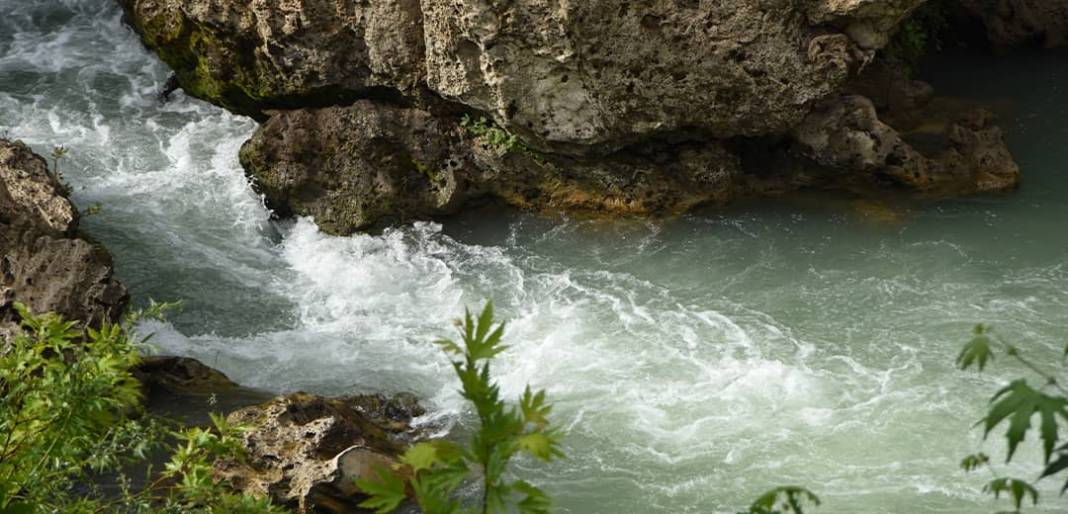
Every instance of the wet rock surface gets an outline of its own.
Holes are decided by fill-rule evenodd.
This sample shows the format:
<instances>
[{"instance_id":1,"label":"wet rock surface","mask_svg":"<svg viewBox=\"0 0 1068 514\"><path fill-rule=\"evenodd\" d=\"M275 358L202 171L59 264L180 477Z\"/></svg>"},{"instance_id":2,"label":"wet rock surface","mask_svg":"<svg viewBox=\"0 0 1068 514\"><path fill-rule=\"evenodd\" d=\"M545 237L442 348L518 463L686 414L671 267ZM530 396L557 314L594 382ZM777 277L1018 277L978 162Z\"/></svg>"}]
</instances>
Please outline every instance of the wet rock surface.
<instances>
[{"instance_id":1,"label":"wet rock surface","mask_svg":"<svg viewBox=\"0 0 1068 514\"><path fill-rule=\"evenodd\" d=\"M979 20L986 29L987 36L993 45L1003 48L1024 45L1038 45L1048 48L1068 46L1068 0L959 0L961 4L968 14Z\"/></svg>"},{"instance_id":2,"label":"wet rock surface","mask_svg":"<svg viewBox=\"0 0 1068 514\"><path fill-rule=\"evenodd\" d=\"M926 193L963 194L1012 188L1019 174L990 115L938 107L931 86L889 73L893 88L857 85L880 67L878 53L924 0L763 0L552 3L539 0L508 2L390 0L371 3L317 0L254 1L240 5L220 0L121 0L134 27L174 70L188 93L265 121L241 152L241 162L278 216L311 215L325 232L343 234L451 214L475 200L492 199L525 209L630 216L674 215L696 206L811 187L875 191L886 187ZM981 15L1002 9L983 4Z\"/></svg>"},{"instance_id":3,"label":"wet rock surface","mask_svg":"<svg viewBox=\"0 0 1068 514\"><path fill-rule=\"evenodd\" d=\"M111 257L107 249L78 235L78 212L68 198L65 186L50 172L45 160L34 153L24 143L0 140L0 338L10 336L18 330L18 316L12 307L13 302L25 303L34 313L55 312L69 319L93 324L118 320L128 301L127 289L114 278Z\"/></svg>"},{"instance_id":4,"label":"wet rock surface","mask_svg":"<svg viewBox=\"0 0 1068 514\"><path fill-rule=\"evenodd\" d=\"M379 466L391 467L415 432L410 424L412 417L424 414L413 398L403 395L392 399L377 395L334 398L327 398L304 393L294 393L230 413L229 422L251 427L243 436L247 455L243 462L221 461L216 464L216 475L229 481L237 489L246 493L270 496L279 502L309 512L347 513L366 512L354 506L361 500L354 481L361 478L370 478Z\"/></svg>"}]
</instances>

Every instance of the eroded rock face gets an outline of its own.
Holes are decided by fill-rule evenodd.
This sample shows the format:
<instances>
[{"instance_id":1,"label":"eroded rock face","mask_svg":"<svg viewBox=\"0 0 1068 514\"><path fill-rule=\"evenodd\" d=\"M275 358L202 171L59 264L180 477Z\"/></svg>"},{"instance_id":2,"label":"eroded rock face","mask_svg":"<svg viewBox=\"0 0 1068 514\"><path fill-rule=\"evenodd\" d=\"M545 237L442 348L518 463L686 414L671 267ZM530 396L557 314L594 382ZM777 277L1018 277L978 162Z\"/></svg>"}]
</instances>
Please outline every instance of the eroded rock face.
<instances>
[{"instance_id":1,"label":"eroded rock face","mask_svg":"<svg viewBox=\"0 0 1068 514\"><path fill-rule=\"evenodd\" d=\"M909 190L924 192L958 194L1000 191L1014 188L1019 180L1020 173L990 112L966 103L932 96L930 87L921 82L891 77L881 97L885 120L881 119L873 101L860 95L847 95L826 100L810 114L797 129L796 142L798 153L818 164L838 172L846 181L887 181Z\"/></svg>"},{"instance_id":2,"label":"eroded rock face","mask_svg":"<svg viewBox=\"0 0 1068 514\"><path fill-rule=\"evenodd\" d=\"M860 21L867 31L864 44L877 49L900 18L923 0L866 2L768 0L727 2L659 0L649 2L589 1L564 3L536 0L503 3L455 0L423 2L429 87L445 96L491 114L497 123L540 149L579 154L595 144L615 149L647 134L691 129L720 138L780 133L799 123L810 103L833 93L867 52L842 32Z\"/></svg>"},{"instance_id":3,"label":"eroded rock face","mask_svg":"<svg viewBox=\"0 0 1068 514\"><path fill-rule=\"evenodd\" d=\"M351 106L279 112L264 124L242 148L240 155L243 166L255 178L256 186L265 196L268 204L280 214L313 215L321 228L331 233L346 234L358 229L411 220L451 212L461 202L466 190L460 169L467 166L468 157L459 152L459 129L452 120L442 120L423 110L388 106L364 100Z\"/></svg>"},{"instance_id":4,"label":"eroded rock face","mask_svg":"<svg viewBox=\"0 0 1068 514\"><path fill-rule=\"evenodd\" d=\"M681 131L724 137L784 132L801 120L809 103L833 93L848 76L851 67L883 44L899 20L924 0L770 0L621 2L609 0L562 3L539 0L488 2L473 0L399 0L364 2L353 0L303 0L232 2L225 0L121 0L144 41L173 67L188 92L239 112L258 113L273 107L331 105L342 97L380 87L377 93L404 95L424 83L434 92L490 114L499 125L520 135L535 148L574 153L614 150L648 134Z\"/></svg>"},{"instance_id":5,"label":"eroded rock face","mask_svg":"<svg viewBox=\"0 0 1068 514\"><path fill-rule=\"evenodd\" d=\"M451 213L470 199L490 196L520 207L542 211L583 211L629 215L677 214L699 204L726 201L740 167L737 157L716 141L682 144L651 143L599 158L584 158L540 153L518 142L510 144L494 140L494 134L463 129L458 118L433 114L417 108L402 108L361 101L351 106L278 112L254 134L241 150L241 160L271 207L281 214L313 215L323 231L346 235L356 230Z\"/></svg>"},{"instance_id":6,"label":"eroded rock face","mask_svg":"<svg viewBox=\"0 0 1068 514\"><path fill-rule=\"evenodd\" d=\"M36 155L23 143L0 140L0 339L17 331L18 316L11 307L13 302L23 302L35 313L56 312L68 319L98 324L106 320L116 321L129 301L125 287L114 279L110 254L103 247L77 236L77 211L67 197L63 187L51 174L44 159Z\"/></svg>"},{"instance_id":7,"label":"eroded rock face","mask_svg":"<svg viewBox=\"0 0 1068 514\"><path fill-rule=\"evenodd\" d=\"M419 0L377 0L370 2L351 0L254 0L238 2L230 0L121 0L130 21L147 45L156 50L162 59L174 69L181 85L189 93L245 115L262 116L262 110L287 106L330 105L376 92L376 88L389 87L379 94L400 95L424 81L423 37Z\"/></svg>"},{"instance_id":8,"label":"eroded rock face","mask_svg":"<svg viewBox=\"0 0 1068 514\"><path fill-rule=\"evenodd\" d=\"M298 507L300 511L338 513L364 512L355 508L359 493L354 484L357 478L371 478L377 466L389 467L394 464L412 431L409 423L412 417L424 413L409 397L391 400L378 396L342 398L326 398L303 393L296 393L275 398L263 404L239 410L227 416L230 422L252 427L244 436L247 456L245 462L223 461L216 463L216 471L219 476L230 481L238 490L249 494L269 495L280 503Z\"/></svg>"},{"instance_id":9,"label":"eroded rock face","mask_svg":"<svg viewBox=\"0 0 1068 514\"><path fill-rule=\"evenodd\" d=\"M981 21L986 28L988 37L994 45L1004 47L1017 46L1027 44L1039 44L1048 48L1065 46L1068 42L1068 0L960 0L961 5L972 15Z\"/></svg>"},{"instance_id":10,"label":"eroded rock face","mask_svg":"<svg viewBox=\"0 0 1068 514\"><path fill-rule=\"evenodd\" d=\"M938 144L917 144L877 110L918 110L932 101L931 87L909 80L902 87L852 91L858 70L865 70L905 18L926 0L589 0L584 2L449 0L300 0L233 2L221 0L121 0L147 44L176 69L180 81L191 93L238 111L269 117L241 151L241 162L278 215L310 215L327 232L338 234L452 213L474 198L493 197L523 208L631 215L671 215L703 203L721 203L742 195L776 193L813 185L892 185L918 191L958 187L960 193L1009 187L1017 175L995 128L986 121L942 124ZM460 113L489 118L480 130L460 127Z\"/></svg>"}]
</instances>

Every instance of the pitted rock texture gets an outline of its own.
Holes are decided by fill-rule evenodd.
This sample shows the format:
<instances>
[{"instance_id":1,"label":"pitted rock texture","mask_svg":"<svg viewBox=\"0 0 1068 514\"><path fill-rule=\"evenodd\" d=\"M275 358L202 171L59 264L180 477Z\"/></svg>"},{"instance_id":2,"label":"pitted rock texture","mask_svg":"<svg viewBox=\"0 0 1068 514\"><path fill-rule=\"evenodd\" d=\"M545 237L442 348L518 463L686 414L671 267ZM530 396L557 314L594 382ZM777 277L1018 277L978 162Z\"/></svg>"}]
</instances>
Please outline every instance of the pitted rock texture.
<instances>
[{"instance_id":1,"label":"pitted rock texture","mask_svg":"<svg viewBox=\"0 0 1068 514\"><path fill-rule=\"evenodd\" d=\"M909 190L940 194L951 193L955 194L1002 191L1014 188L1018 184L1020 172L1005 144L1000 129L993 123L993 115L981 109L955 105L948 101L938 100L924 108L921 115L909 117L916 112L900 112L893 117L901 131L880 119L871 100L861 96L848 95L827 100L800 124L796 137L798 152L819 165L838 172L845 182L874 182L885 180Z\"/></svg>"},{"instance_id":2,"label":"pitted rock texture","mask_svg":"<svg viewBox=\"0 0 1068 514\"><path fill-rule=\"evenodd\" d=\"M876 100L875 106L848 93L901 23L926 0L588 0L584 2L455 0L254 0L244 3L215 0L121 0L143 40L175 69L180 83L192 94L266 121L241 151L241 162L277 215L311 215L326 232L341 234L449 214L474 199L488 197L538 211L585 211L614 215L665 215L746 195L776 193L809 186L891 185L917 191L958 188L961 193L1010 187L1017 177L997 129L988 122L944 124L938 144L915 144L875 109L907 109L916 113L934 97L929 85L911 80L885 94L880 86L860 93ZM488 118L482 133L459 127L462 113Z\"/></svg>"},{"instance_id":3,"label":"pitted rock texture","mask_svg":"<svg viewBox=\"0 0 1068 514\"><path fill-rule=\"evenodd\" d=\"M117 320L129 299L124 286L114 279L111 258L106 249L77 235L78 220L77 211L66 195L64 188L50 172L45 160L35 154L23 143L0 140L0 340L17 332L19 317L12 307L13 302L25 303L34 313L56 312L71 320L77 320L92 324Z\"/></svg>"},{"instance_id":4,"label":"pitted rock texture","mask_svg":"<svg viewBox=\"0 0 1068 514\"><path fill-rule=\"evenodd\" d=\"M1030 44L1037 44L1049 48L1065 46L1068 42L1068 0L959 0L969 13L981 21L986 29L988 38L996 46L1006 47Z\"/></svg>"},{"instance_id":5,"label":"pitted rock texture","mask_svg":"<svg viewBox=\"0 0 1068 514\"><path fill-rule=\"evenodd\" d=\"M161 58L172 67L186 93L211 101L238 113L262 117L262 110L287 106L330 105L375 92L391 96L411 89L424 82L423 36L419 0L253 0L237 2L230 0L120 0L130 21L147 45L159 52ZM378 87L389 87L389 92L377 91Z\"/></svg>"},{"instance_id":6,"label":"pitted rock texture","mask_svg":"<svg viewBox=\"0 0 1068 514\"><path fill-rule=\"evenodd\" d=\"M810 103L834 93L852 68L884 44L898 22L924 0L768 0L619 2L604 0L564 3L541 0L490 2L479 0L400 0L365 2L354 0L250 0L121 0L143 40L174 68L183 87L192 94L240 112L255 114L274 107L337 105L349 94L386 95L398 101L424 84L438 94L489 114L499 126L518 134L534 148L573 153L613 151L649 134L681 131L724 137L782 133L800 121Z\"/></svg>"},{"instance_id":7,"label":"pitted rock texture","mask_svg":"<svg viewBox=\"0 0 1068 514\"><path fill-rule=\"evenodd\" d=\"M255 185L275 212L282 215L298 214L314 216L318 225L328 233L346 234L358 229L418 219L451 212L461 203L466 192L459 170L467 165L468 156L458 152L460 135L458 126L420 109L394 107L363 100L351 106L279 112L264 124L241 149L240 158L244 167L255 179Z\"/></svg>"},{"instance_id":8,"label":"pitted rock texture","mask_svg":"<svg viewBox=\"0 0 1068 514\"><path fill-rule=\"evenodd\" d=\"M380 105L362 100L351 106L278 112L242 147L241 162L277 214L313 215L323 231L338 234L452 213L470 199L492 197L520 207L543 211L583 211L629 215L677 214L701 203L718 203L727 200L740 167L737 157L714 140L700 144L647 144L601 158L581 158L541 153L518 143L513 146L494 141L491 134L473 134L461 127L459 119L432 115L425 110Z\"/></svg>"},{"instance_id":9,"label":"pitted rock texture","mask_svg":"<svg viewBox=\"0 0 1068 514\"><path fill-rule=\"evenodd\" d=\"M404 448L412 430L409 424L411 417L424 413L408 396L392 401L379 396L336 398L326 398L300 392L275 398L263 404L238 410L227 417L230 422L251 427L243 436L247 457L242 461L220 461L216 463L216 474L244 493L272 497L279 503L296 507L302 512L349 513L366 512L355 507L360 494L354 484L357 479L374 477L376 466L391 467Z\"/></svg>"}]
</instances>

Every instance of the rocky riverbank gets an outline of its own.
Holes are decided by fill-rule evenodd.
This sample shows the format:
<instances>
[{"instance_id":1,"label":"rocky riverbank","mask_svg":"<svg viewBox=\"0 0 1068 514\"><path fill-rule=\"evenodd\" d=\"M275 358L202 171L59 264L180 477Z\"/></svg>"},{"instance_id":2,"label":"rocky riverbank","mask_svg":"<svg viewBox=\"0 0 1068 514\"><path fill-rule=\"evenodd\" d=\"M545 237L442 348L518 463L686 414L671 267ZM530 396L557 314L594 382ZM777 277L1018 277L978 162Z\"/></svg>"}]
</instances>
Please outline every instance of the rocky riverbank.
<instances>
[{"instance_id":1,"label":"rocky riverbank","mask_svg":"<svg viewBox=\"0 0 1068 514\"><path fill-rule=\"evenodd\" d=\"M67 188L48 166L46 161L21 142L0 139L0 341L9 337L18 329L19 316L12 306L16 301L25 304L34 312L55 312L69 319L95 324L107 321L117 321L125 310L129 297L125 286L114 278L111 256L108 251L79 232L79 212L69 198Z\"/></svg>"},{"instance_id":2,"label":"rocky riverbank","mask_svg":"<svg viewBox=\"0 0 1068 514\"><path fill-rule=\"evenodd\" d=\"M130 24L173 70L185 92L264 122L241 152L243 166L278 215L312 215L324 231L339 234L453 213L475 199L492 198L526 209L617 215L672 215L702 204L723 204L736 198L818 187L876 194L889 189L944 195L1007 190L1015 187L1020 175L989 112L936 97L929 87L906 77L880 53L924 0L657 2L641 6L598 1L562 6L537 1L503 4L393 0L366 5L348 2L255 2L241 6L221 0L122 0ZM1057 0L1036 7L1022 0L1009 10L975 1L955 4L955 13L987 28L996 44L1015 44L1043 35L1045 44L1059 45L1060 25L1041 16L1065 3ZM893 106L876 97L893 96Z\"/></svg>"},{"instance_id":3,"label":"rocky riverbank","mask_svg":"<svg viewBox=\"0 0 1068 514\"><path fill-rule=\"evenodd\" d=\"M232 422L250 427L243 437L248 459L241 461L219 461L216 472L241 492L272 496L277 503L332 513L364 512L356 507L360 495L354 480L370 477L376 466L390 466L417 433L410 421L424 412L414 397L369 395L328 398L299 393L280 396L239 386L220 372L189 358L148 356L134 372L141 384L148 410L193 424L205 424L208 411L227 411ZM5 341L19 330L15 301L24 303L35 313L55 312L67 319L91 325L120 321L129 299L125 287L114 276L109 252L79 233L79 212L69 198L67 187L42 158L21 142L0 140L0 315L0 341Z\"/></svg>"}]
</instances>

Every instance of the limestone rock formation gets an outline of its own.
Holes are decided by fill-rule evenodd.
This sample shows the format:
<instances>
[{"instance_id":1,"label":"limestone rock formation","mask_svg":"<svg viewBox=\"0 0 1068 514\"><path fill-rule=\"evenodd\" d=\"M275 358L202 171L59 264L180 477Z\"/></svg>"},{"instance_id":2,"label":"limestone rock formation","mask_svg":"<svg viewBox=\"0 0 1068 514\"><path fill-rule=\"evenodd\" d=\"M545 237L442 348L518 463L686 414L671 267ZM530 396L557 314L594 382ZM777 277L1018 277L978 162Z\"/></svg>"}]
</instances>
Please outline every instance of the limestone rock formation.
<instances>
[{"instance_id":1,"label":"limestone rock formation","mask_svg":"<svg viewBox=\"0 0 1068 514\"><path fill-rule=\"evenodd\" d=\"M242 147L241 160L272 208L281 214L313 215L324 232L347 234L360 229L451 213L469 199L489 196L517 206L542 211L565 210L647 215L680 213L698 204L722 202L730 197L732 185L740 169L737 157L717 142L678 144L647 143L604 157L586 158L542 153L525 146L499 129L478 123L464 128L459 118L436 116L420 109L388 106L362 100L351 106L278 112Z\"/></svg>"},{"instance_id":2,"label":"limestone rock formation","mask_svg":"<svg viewBox=\"0 0 1068 514\"><path fill-rule=\"evenodd\" d=\"M35 312L56 312L69 319L95 324L108 320L115 321L124 310L128 297L125 287L114 278L110 254L103 247L78 236L78 213L66 195L64 186L51 174L44 159L36 155L24 143L0 140L0 339L17 331L18 314L12 308L13 302L22 302Z\"/></svg>"},{"instance_id":3,"label":"limestone rock formation","mask_svg":"<svg viewBox=\"0 0 1068 514\"><path fill-rule=\"evenodd\" d=\"M986 29L988 37L994 45L1004 47L1017 46L1027 44L1037 44L1050 48L1068 45L1068 0L960 0L961 4L971 15L980 20Z\"/></svg>"},{"instance_id":4,"label":"limestone rock formation","mask_svg":"<svg viewBox=\"0 0 1068 514\"><path fill-rule=\"evenodd\" d=\"M278 397L263 404L239 410L228 416L230 422L252 427L244 436L247 458L243 461L221 461L216 464L216 473L244 493L270 496L280 503L297 507L303 512L349 513L362 512L355 507L359 493L354 483L357 478L371 478L377 466L390 466L394 464L412 430L409 424L412 416L421 415L423 411L407 396L393 401L378 396L343 398L324 398L302 392Z\"/></svg>"},{"instance_id":5,"label":"limestone rock formation","mask_svg":"<svg viewBox=\"0 0 1068 514\"><path fill-rule=\"evenodd\" d=\"M370 2L323 0L255 0L236 2L229 0L121 0L129 20L145 41L172 67L186 92L237 112L260 117L263 109L315 105L330 105L377 92L393 96L424 82L423 38L419 0L377 0Z\"/></svg>"},{"instance_id":6,"label":"limestone rock formation","mask_svg":"<svg viewBox=\"0 0 1068 514\"><path fill-rule=\"evenodd\" d=\"M983 115L963 123L945 121L938 144L917 143L882 118L888 108L916 113L934 97L929 86L912 80L885 99L880 87L858 92L854 84L906 18L926 0L683 0L550 2L545 0L487 2L476 0L252 0L244 4L220 0L120 0L143 40L172 66L186 92L265 121L241 152L241 162L278 215L312 215L325 231L338 234L452 213L471 199L490 197L524 208L632 215L676 214L697 205L812 186L892 185L918 191L944 190L964 193L1010 187L1018 175L996 128Z\"/></svg>"},{"instance_id":7,"label":"limestone rock formation","mask_svg":"<svg viewBox=\"0 0 1068 514\"><path fill-rule=\"evenodd\" d=\"M923 118L923 127L915 127L915 132L903 134L880 119L871 100L860 96L844 96L826 101L823 106L814 110L798 128L797 143L801 153L820 165L839 170L852 180L875 180L883 178L899 186L918 191L986 192L1010 189L1018 182L1019 170L1004 144L1000 130L993 123L992 114L982 110L949 110L943 118L933 115L929 108Z\"/></svg>"},{"instance_id":8,"label":"limestone rock formation","mask_svg":"<svg viewBox=\"0 0 1068 514\"><path fill-rule=\"evenodd\" d=\"M450 212L463 194L457 173L468 157L458 154L459 129L421 109L395 107L364 100L351 106L279 112L265 123L243 147L240 154L242 164L256 180L257 186L273 209L284 215L292 213L314 216L320 227L331 233L349 233L356 229Z\"/></svg>"}]
</instances>

